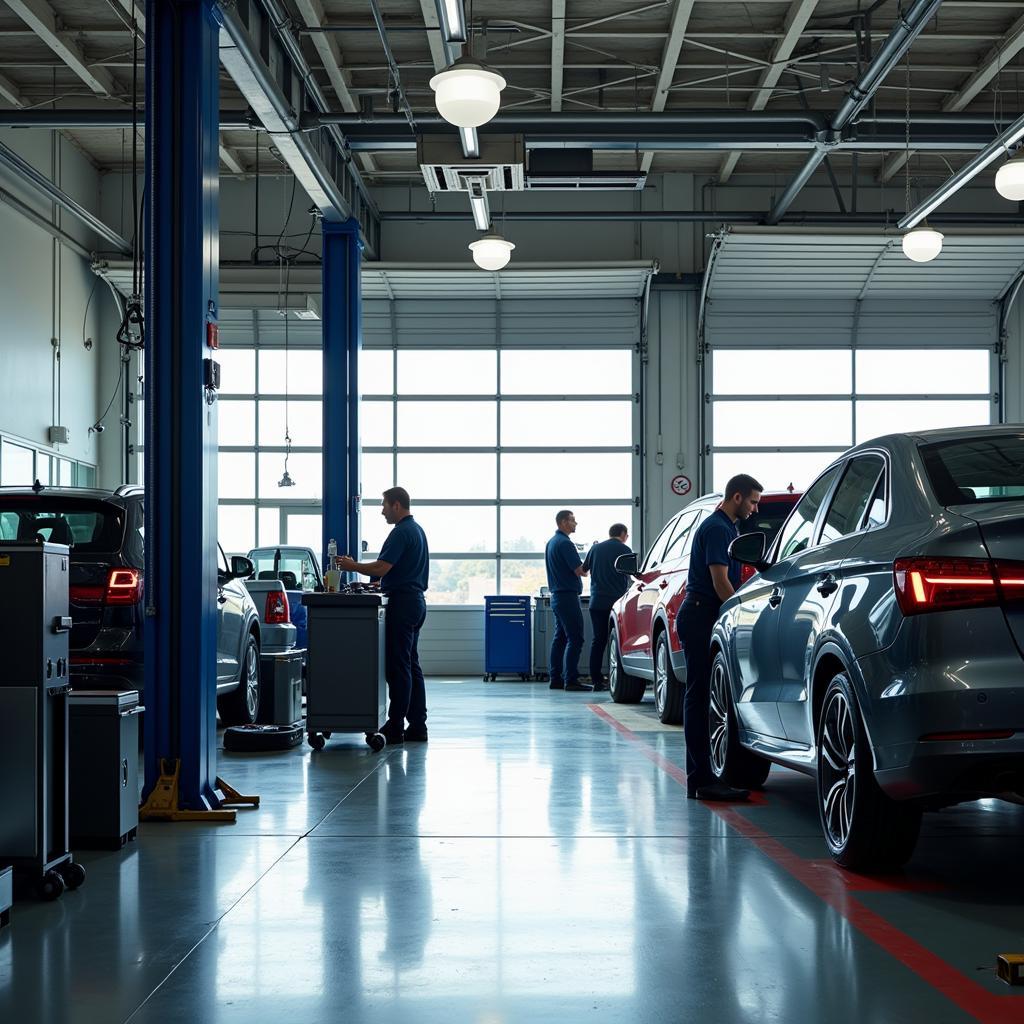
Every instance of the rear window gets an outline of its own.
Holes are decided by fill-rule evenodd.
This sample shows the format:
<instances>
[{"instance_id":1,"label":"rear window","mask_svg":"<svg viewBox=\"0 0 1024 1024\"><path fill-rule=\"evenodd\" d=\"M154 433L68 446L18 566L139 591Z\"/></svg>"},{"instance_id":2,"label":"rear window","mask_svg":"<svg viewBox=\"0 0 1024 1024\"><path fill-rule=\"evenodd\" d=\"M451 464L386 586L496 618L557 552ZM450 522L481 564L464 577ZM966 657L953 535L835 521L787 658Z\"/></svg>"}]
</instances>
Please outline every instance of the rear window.
<instances>
[{"instance_id":1,"label":"rear window","mask_svg":"<svg viewBox=\"0 0 1024 1024\"><path fill-rule=\"evenodd\" d=\"M796 502L798 495L794 495L793 502L778 501L760 503L758 512L746 519L738 522L740 533L744 534L760 530L765 534L767 539L765 549L767 551Z\"/></svg>"},{"instance_id":2,"label":"rear window","mask_svg":"<svg viewBox=\"0 0 1024 1024\"><path fill-rule=\"evenodd\" d=\"M0 497L0 541L34 542L39 535L46 541L70 545L78 553L110 553L119 550L124 530L123 512L115 506L101 506L72 503L55 499L49 500L6 498Z\"/></svg>"},{"instance_id":3,"label":"rear window","mask_svg":"<svg viewBox=\"0 0 1024 1024\"><path fill-rule=\"evenodd\" d=\"M925 468L937 499L942 506L1024 499L1024 435L1004 435L939 442L921 447Z\"/></svg>"}]
</instances>

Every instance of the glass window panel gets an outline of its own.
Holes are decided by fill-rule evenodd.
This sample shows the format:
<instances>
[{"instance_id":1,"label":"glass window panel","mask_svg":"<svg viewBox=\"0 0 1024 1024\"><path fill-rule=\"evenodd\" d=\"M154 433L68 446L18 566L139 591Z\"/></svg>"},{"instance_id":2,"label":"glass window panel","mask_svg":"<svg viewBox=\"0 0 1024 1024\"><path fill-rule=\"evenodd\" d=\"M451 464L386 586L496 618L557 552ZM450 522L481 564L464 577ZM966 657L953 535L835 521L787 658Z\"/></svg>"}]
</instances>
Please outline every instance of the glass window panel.
<instances>
[{"instance_id":1,"label":"glass window panel","mask_svg":"<svg viewBox=\"0 0 1024 1024\"><path fill-rule=\"evenodd\" d=\"M852 353L843 350L790 349L776 350L744 350L722 349L713 353L712 389L715 395L750 395L839 394L852 392Z\"/></svg>"},{"instance_id":2,"label":"glass window panel","mask_svg":"<svg viewBox=\"0 0 1024 1024\"><path fill-rule=\"evenodd\" d=\"M0 484L7 486L16 485L31 485L33 481L34 453L32 449L23 447L4 440L0 445Z\"/></svg>"},{"instance_id":3,"label":"glass window panel","mask_svg":"<svg viewBox=\"0 0 1024 1024\"><path fill-rule=\"evenodd\" d=\"M571 501L563 505L501 506L501 551L512 553L542 553L547 542L556 531L555 514L563 507L573 511L577 520L577 530L570 538L586 550L592 543L608 539L609 528L615 523L625 523L632 533L633 506L629 504L590 506L574 506Z\"/></svg>"},{"instance_id":4,"label":"glass window panel","mask_svg":"<svg viewBox=\"0 0 1024 1024\"><path fill-rule=\"evenodd\" d=\"M361 349L359 357L359 382L361 395L376 394L391 394L394 390L394 358L392 350L373 350Z\"/></svg>"},{"instance_id":5,"label":"glass window panel","mask_svg":"<svg viewBox=\"0 0 1024 1024\"><path fill-rule=\"evenodd\" d=\"M811 545L813 538L815 517L841 467L836 466L830 469L815 481L807 492L800 500L784 527L779 541L778 558L783 559L800 553Z\"/></svg>"},{"instance_id":6,"label":"glass window panel","mask_svg":"<svg viewBox=\"0 0 1024 1024\"><path fill-rule=\"evenodd\" d=\"M545 495L558 495L586 498L626 497L632 493L632 455L627 453L567 454L512 454L501 455L501 485L503 498L523 499L536 498Z\"/></svg>"},{"instance_id":7,"label":"glass window panel","mask_svg":"<svg viewBox=\"0 0 1024 1024\"><path fill-rule=\"evenodd\" d=\"M545 563L543 559L503 559L501 565L501 576L500 593L510 595L537 595L542 587L547 585Z\"/></svg>"},{"instance_id":8,"label":"glass window panel","mask_svg":"<svg viewBox=\"0 0 1024 1024\"><path fill-rule=\"evenodd\" d=\"M322 531L322 515L318 513L288 513L286 520L286 535L285 542L291 545L309 547L315 552L320 552L323 544ZM339 551L344 545L339 542Z\"/></svg>"},{"instance_id":9,"label":"glass window panel","mask_svg":"<svg viewBox=\"0 0 1024 1024\"><path fill-rule=\"evenodd\" d=\"M533 350L502 350L501 355L501 389L503 394L632 394L632 349L597 350L563 349Z\"/></svg>"},{"instance_id":10,"label":"glass window panel","mask_svg":"<svg viewBox=\"0 0 1024 1024\"><path fill-rule=\"evenodd\" d=\"M320 499L322 495L322 455L318 453L292 453L288 460L288 471L295 485L291 487L279 487L278 483L282 478L284 470L284 454L279 452L259 454L259 470L260 476L259 497L263 499L302 499L311 498Z\"/></svg>"},{"instance_id":11,"label":"glass window panel","mask_svg":"<svg viewBox=\"0 0 1024 1024\"><path fill-rule=\"evenodd\" d=\"M496 456L492 454L400 454L398 458L398 483L407 489L413 501L436 499L494 499L496 492Z\"/></svg>"},{"instance_id":12,"label":"glass window panel","mask_svg":"<svg viewBox=\"0 0 1024 1024\"><path fill-rule=\"evenodd\" d=\"M73 464L70 460L62 459L57 459L57 484L60 486L73 486Z\"/></svg>"},{"instance_id":13,"label":"glass window panel","mask_svg":"<svg viewBox=\"0 0 1024 1024\"><path fill-rule=\"evenodd\" d=\"M495 552L497 544L497 509L493 507L426 506L417 503L412 510L416 519L426 532L430 554L461 552Z\"/></svg>"},{"instance_id":14,"label":"glass window panel","mask_svg":"<svg viewBox=\"0 0 1024 1024\"><path fill-rule=\"evenodd\" d=\"M495 559L431 559L429 585L426 597L429 604L462 605L484 605L484 596L497 594L497 564Z\"/></svg>"},{"instance_id":15,"label":"glass window panel","mask_svg":"<svg viewBox=\"0 0 1024 1024\"><path fill-rule=\"evenodd\" d=\"M494 350L399 350L398 355L398 394L490 394L496 392L497 354Z\"/></svg>"},{"instance_id":16,"label":"glass window panel","mask_svg":"<svg viewBox=\"0 0 1024 1024\"><path fill-rule=\"evenodd\" d=\"M754 444L760 446L795 446L806 444L811 436L815 445L850 446L852 433L852 403L848 401L795 401L762 402L718 401L713 403L713 440L717 447L735 447Z\"/></svg>"},{"instance_id":17,"label":"glass window panel","mask_svg":"<svg viewBox=\"0 0 1024 1024\"><path fill-rule=\"evenodd\" d=\"M503 402L501 409L501 445L506 446L570 447L579 446L632 446L633 408L632 400L609 402Z\"/></svg>"},{"instance_id":18,"label":"glass window panel","mask_svg":"<svg viewBox=\"0 0 1024 1024\"><path fill-rule=\"evenodd\" d=\"M215 360L221 364L221 392L225 394L253 394L256 390L255 363L255 351L251 349L220 348L215 355Z\"/></svg>"},{"instance_id":19,"label":"glass window panel","mask_svg":"<svg viewBox=\"0 0 1024 1024\"><path fill-rule=\"evenodd\" d=\"M394 443L393 402L363 401L360 405L360 424L361 446L366 447L373 447L390 446Z\"/></svg>"},{"instance_id":20,"label":"glass window panel","mask_svg":"<svg viewBox=\"0 0 1024 1024\"><path fill-rule=\"evenodd\" d=\"M220 504L218 508L218 541L228 556L235 554L245 555L255 544L256 532L255 525L255 507L251 505L228 505Z\"/></svg>"},{"instance_id":21,"label":"glass window panel","mask_svg":"<svg viewBox=\"0 0 1024 1024\"><path fill-rule=\"evenodd\" d=\"M78 464L78 486L87 487L95 487L96 481L96 471L95 467Z\"/></svg>"},{"instance_id":22,"label":"glass window panel","mask_svg":"<svg viewBox=\"0 0 1024 1024\"><path fill-rule=\"evenodd\" d=\"M740 453L715 453L713 460L713 478L715 491L721 492L731 476L740 473L749 473L762 483L767 491L783 491L791 485L797 491L802 493L822 469L835 459L838 453L820 452Z\"/></svg>"},{"instance_id":23,"label":"glass window panel","mask_svg":"<svg viewBox=\"0 0 1024 1024\"><path fill-rule=\"evenodd\" d=\"M294 446L320 447L322 443L323 410L321 401L294 401L287 403L288 429ZM285 419L286 403L282 401L269 401L261 400L259 410L259 442L261 446L279 446L285 443Z\"/></svg>"},{"instance_id":24,"label":"glass window panel","mask_svg":"<svg viewBox=\"0 0 1024 1024\"><path fill-rule=\"evenodd\" d=\"M256 489L255 472L255 455L250 453L227 453L221 452L218 456L218 493L221 498L254 498Z\"/></svg>"},{"instance_id":25,"label":"glass window panel","mask_svg":"<svg viewBox=\"0 0 1024 1024\"><path fill-rule=\"evenodd\" d=\"M857 391L862 394L930 394L968 393L986 394L990 389L990 352L986 349L958 350L930 349L864 349L856 353L856 373Z\"/></svg>"},{"instance_id":26,"label":"glass window panel","mask_svg":"<svg viewBox=\"0 0 1024 1024\"><path fill-rule=\"evenodd\" d=\"M218 412L218 444L225 446L256 446L255 428L255 401L245 401L219 400L217 404Z\"/></svg>"},{"instance_id":27,"label":"glass window panel","mask_svg":"<svg viewBox=\"0 0 1024 1024\"><path fill-rule=\"evenodd\" d=\"M379 506L383 491L395 485L395 480L393 456L389 454L379 453L362 453L361 458L361 494L364 505Z\"/></svg>"},{"instance_id":28,"label":"glass window panel","mask_svg":"<svg viewBox=\"0 0 1024 1024\"><path fill-rule=\"evenodd\" d=\"M281 540L280 521L280 509L276 507L260 507L258 511L258 542L260 546L275 545L280 544Z\"/></svg>"},{"instance_id":29,"label":"glass window panel","mask_svg":"<svg viewBox=\"0 0 1024 1024\"><path fill-rule=\"evenodd\" d=\"M837 488L830 507L827 512L822 532L821 542L826 543L857 531L869 502L876 489L876 484L884 465L881 459L869 456L855 459L851 462Z\"/></svg>"},{"instance_id":30,"label":"glass window panel","mask_svg":"<svg viewBox=\"0 0 1024 1024\"><path fill-rule=\"evenodd\" d=\"M379 493L364 500L361 510L361 539L366 545L367 560L373 560L379 553L387 536L391 529L381 513L381 501ZM421 508L417 505L414 510L417 520L420 520ZM432 546L432 540L428 535L428 547Z\"/></svg>"},{"instance_id":31,"label":"glass window panel","mask_svg":"<svg viewBox=\"0 0 1024 1024\"><path fill-rule=\"evenodd\" d=\"M413 446L465 447L470 446L493 447L497 445L497 402L418 402L398 401L398 446Z\"/></svg>"},{"instance_id":32,"label":"glass window panel","mask_svg":"<svg viewBox=\"0 0 1024 1024\"><path fill-rule=\"evenodd\" d=\"M904 433L930 429L985 424L990 422L992 403L987 400L932 400L924 399L905 401L876 401L866 400L857 402L857 443L890 433Z\"/></svg>"},{"instance_id":33,"label":"glass window panel","mask_svg":"<svg viewBox=\"0 0 1024 1024\"><path fill-rule=\"evenodd\" d=\"M323 393L323 358L321 349L292 349L287 351L287 388L286 383L286 354L284 350L259 350L259 385L261 394L284 394L319 395Z\"/></svg>"}]
</instances>

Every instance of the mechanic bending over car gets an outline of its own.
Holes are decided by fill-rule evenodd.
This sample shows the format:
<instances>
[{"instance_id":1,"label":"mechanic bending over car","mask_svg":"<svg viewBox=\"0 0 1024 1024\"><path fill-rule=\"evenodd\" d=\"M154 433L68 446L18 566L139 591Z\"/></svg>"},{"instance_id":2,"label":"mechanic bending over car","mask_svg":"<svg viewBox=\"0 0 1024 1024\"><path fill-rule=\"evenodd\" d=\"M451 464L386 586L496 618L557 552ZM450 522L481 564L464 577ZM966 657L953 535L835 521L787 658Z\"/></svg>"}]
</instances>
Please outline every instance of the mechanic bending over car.
<instances>
[{"instance_id":1,"label":"mechanic bending over car","mask_svg":"<svg viewBox=\"0 0 1024 1024\"><path fill-rule=\"evenodd\" d=\"M595 691L608 689L608 684L602 675L603 660L609 637L609 614L612 607L629 588L631 578L615 570L615 562L620 555L633 553L626 543L629 535L627 525L615 522L609 529L609 538L592 546L583 563L583 575L592 574L589 609L593 630L593 636L589 655L591 680Z\"/></svg>"},{"instance_id":2,"label":"mechanic bending over car","mask_svg":"<svg viewBox=\"0 0 1024 1024\"><path fill-rule=\"evenodd\" d=\"M376 561L362 564L347 555L336 559L337 568L373 577L380 577L381 592L388 598L385 614L385 670L390 700L387 722L381 730L389 745L401 744L406 741L427 741L425 683L418 656L418 638L426 616L425 592L428 587L429 551L425 534L410 512L410 496L404 488L395 486L383 492L381 513L392 528Z\"/></svg>"},{"instance_id":3,"label":"mechanic bending over car","mask_svg":"<svg viewBox=\"0 0 1024 1024\"><path fill-rule=\"evenodd\" d=\"M722 604L739 587L741 567L728 554L729 545L740 534L736 522L747 519L757 511L763 486L749 474L739 474L728 480L722 501L697 529L693 541L684 600L677 621L677 632L683 645L686 665L686 680L684 702L684 729L686 752L687 796L691 799L714 801L739 801L747 799L749 792L715 780L710 765L710 730L709 726L710 668L709 648L713 627Z\"/></svg>"}]
</instances>

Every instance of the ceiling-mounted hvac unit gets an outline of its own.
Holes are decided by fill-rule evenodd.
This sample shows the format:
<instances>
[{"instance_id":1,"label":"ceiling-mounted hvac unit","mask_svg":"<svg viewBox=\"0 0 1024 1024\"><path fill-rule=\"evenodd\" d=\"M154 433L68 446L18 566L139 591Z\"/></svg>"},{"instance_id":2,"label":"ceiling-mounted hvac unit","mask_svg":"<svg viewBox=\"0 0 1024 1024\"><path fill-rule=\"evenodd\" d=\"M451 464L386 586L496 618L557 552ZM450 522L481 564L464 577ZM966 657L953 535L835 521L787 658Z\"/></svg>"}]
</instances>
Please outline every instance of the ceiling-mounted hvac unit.
<instances>
[{"instance_id":1,"label":"ceiling-mounted hvac unit","mask_svg":"<svg viewBox=\"0 0 1024 1024\"><path fill-rule=\"evenodd\" d=\"M420 136L417 141L417 156L428 191L432 193L469 192L472 184L483 182L486 191L522 191L525 186L523 138L519 136L488 136L481 139L481 154L479 158L466 158L457 139L440 136Z\"/></svg>"},{"instance_id":2,"label":"ceiling-mounted hvac unit","mask_svg":"<svg viewBox=\"0 0 1024 1024\"><path fill-rule=\"evenodd\" d=\"M563 190L580 191L639 190L644 189L646 174L638 168L634 170L595 171L593 165L593 151L588 149L556 149L532 148L529 152L529 157L526 186L529 190Z\"/></svg>"}]
</instances>

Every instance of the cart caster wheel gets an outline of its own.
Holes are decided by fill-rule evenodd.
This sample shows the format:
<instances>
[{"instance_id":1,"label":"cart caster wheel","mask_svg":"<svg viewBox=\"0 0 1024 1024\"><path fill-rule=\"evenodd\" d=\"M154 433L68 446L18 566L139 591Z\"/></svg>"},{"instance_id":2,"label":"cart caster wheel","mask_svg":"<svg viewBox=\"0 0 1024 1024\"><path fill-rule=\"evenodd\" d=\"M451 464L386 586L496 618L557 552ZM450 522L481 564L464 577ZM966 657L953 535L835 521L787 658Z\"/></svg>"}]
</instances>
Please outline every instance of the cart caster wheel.
<instances>
[{"instance_id":1,"label":"cart caster wheel","mask_svg":"<svg viewBox=\"0 0 1024 1024\"><path fill-rule=\"evenodd\" d=\"M53 901L60 897L65 891L65 885L64 880L60 874L55 870L51 870L46 872L37 884L37 892L40 898L47 901Z\"/></svg>"},{"instance_id":2,"label":"cart caster wheel","mask_svg":"<svg viewBox=\"0 0 1024 1024\"><path fill-rule=\"evenodd\" d=\"M380 733L366 735L366 742L373 752L380 752L386 745L386 738Z\"/></svg>"},{"instance_id":3,"label":"cart caster wheel","mask_svg":"<svg viewBox=\"0 0 1024 1024\"><path fill-rule=\"evenodd\" d=\"M80 863L72 862L62 868L61 873L64 883L67 888L72 890L76 889L83 884L86 879L86 872L84 868Z\"/></svg>"},{"instance_id":4,"label":"cart caster wheel","mask_svg":"<svg viewBox=\"0 0 1024 1024\"><path fill-rule=\"evenodd\" d=\"M308 733L308 741L310 746L313 750L320 751L324 749L326 741L325 737L319 733Z\"/></svg>"}]
</instances>

